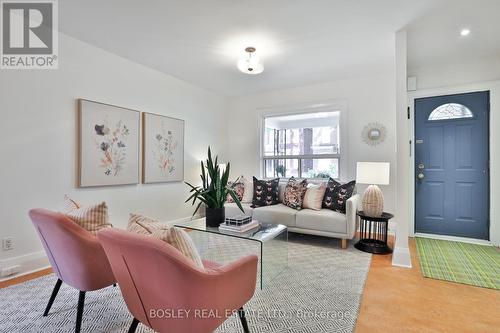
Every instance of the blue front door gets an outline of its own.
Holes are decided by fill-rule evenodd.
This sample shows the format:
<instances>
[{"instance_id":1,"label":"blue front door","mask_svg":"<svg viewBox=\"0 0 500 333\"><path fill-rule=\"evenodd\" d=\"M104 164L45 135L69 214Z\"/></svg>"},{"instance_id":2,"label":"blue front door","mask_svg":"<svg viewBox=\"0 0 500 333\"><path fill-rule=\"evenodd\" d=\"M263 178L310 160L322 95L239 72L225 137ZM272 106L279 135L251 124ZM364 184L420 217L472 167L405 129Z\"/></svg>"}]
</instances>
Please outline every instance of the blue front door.
<instances>
[{"instance_id":1,"label":"blue front door","mask_svg":"<svg viewBox=\"0 0 500 333\"><path fill-rule=\"evenodd\" d=\"M470 93L415 99L415 220L415 232L483 239L489 240L489 92L476 92Z\"/></svg>"}]
</instances>

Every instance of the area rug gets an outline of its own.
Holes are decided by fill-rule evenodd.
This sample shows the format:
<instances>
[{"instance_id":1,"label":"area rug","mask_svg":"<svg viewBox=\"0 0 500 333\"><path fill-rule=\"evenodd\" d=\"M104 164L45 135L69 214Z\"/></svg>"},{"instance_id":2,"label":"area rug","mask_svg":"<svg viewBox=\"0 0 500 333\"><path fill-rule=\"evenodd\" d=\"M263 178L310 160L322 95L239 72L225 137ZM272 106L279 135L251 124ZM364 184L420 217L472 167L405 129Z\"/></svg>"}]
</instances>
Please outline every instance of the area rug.
<instances>
[{"instance_id":1,"label":"area rug","mask_svg":"<svg viewBox=\"0 0 500 333\"><path fill-rule=\"evenodd\" d=\"M288 267L261 290L257 288L253 299L245 306L251 332L288 332L352 332L355 327L363 290L372 255L355 250L352 246L345 250L340 249L340 240L311 236L290 234L288 250ZM72 332L74 328L78 292L63 284L48 317L41 316L56 280L52 274L41 278L0 290L0 332ZM126 332L132 319L124 303L119 288L108 287L99 291L87 293L82 328L82 332ZM238 317L232 316L215 332L220 333L243 332ZM153 331L140 324L136 332L149 333ZM241 251L241 242L233 245L235 250ZM235 253L232 249L223 253Z\"/></svg>"},{"instance_id":2,"label":"area rug","mask_svg":"<svg viewBox=\"0 0 500 333\"><path fill-rule=\"evenodd\" d=\"M417 248L422 274L426 277L487 288L500 290L500 249L490 246L485 246L473 244L425 238L416 238Z\"/></svg>"}]
</instances>

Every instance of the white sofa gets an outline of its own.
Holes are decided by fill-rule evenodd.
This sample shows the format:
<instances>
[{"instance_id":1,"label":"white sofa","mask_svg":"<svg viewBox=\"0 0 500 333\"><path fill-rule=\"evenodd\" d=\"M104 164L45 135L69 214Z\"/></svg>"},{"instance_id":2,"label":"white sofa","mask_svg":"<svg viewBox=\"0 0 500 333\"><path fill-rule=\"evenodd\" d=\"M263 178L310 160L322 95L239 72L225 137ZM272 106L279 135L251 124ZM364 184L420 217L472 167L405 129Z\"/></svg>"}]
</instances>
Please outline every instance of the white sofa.
<instances>
[{"instance_id":1,"label":"white sofa","mask_svg":"<svg viewBox=\"0 0 500 333\"><path fill-rule=\"evenodd\" d=\"M242 203L246 215L250 216L262 223L269 223L282 224L287 226L289 231L299 233L323 236L342 239L342 248L347 248L347 240L353 239L355 235L359 194L354 194L346 203L346 214L339 213L329 209L322 209L318 211L309 209L296 210L288 207L281 203L275 205L253 208L251 207L251 203ZM226 203L225 210L226 217L233 217L238 215L242 215L242 213L235 203ZM280 194L284 189L284 185L280 184Z\"/></svg>"}]
</instances>

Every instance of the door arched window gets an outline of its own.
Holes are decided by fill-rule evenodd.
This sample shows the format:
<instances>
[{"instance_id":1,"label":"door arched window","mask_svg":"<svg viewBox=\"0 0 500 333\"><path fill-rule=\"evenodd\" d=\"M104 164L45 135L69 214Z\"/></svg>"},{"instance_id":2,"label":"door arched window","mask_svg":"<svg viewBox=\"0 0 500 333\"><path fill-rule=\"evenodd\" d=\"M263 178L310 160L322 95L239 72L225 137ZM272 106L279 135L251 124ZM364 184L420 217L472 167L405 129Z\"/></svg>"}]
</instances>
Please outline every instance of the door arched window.
<instances>
[{"instance_id":1,"label":"door arched window","mask_svg":"<svg viewBox=\"0 0 500 333\"><path fill-rule=\"evenodd\" d=\"M453 103L448 103L440 106L434 109L429 116L428 121L443 120L456 119L467 118L473 118L473 114L471 110L465 106L461 104Z\"/></svg>"}]
</instances>

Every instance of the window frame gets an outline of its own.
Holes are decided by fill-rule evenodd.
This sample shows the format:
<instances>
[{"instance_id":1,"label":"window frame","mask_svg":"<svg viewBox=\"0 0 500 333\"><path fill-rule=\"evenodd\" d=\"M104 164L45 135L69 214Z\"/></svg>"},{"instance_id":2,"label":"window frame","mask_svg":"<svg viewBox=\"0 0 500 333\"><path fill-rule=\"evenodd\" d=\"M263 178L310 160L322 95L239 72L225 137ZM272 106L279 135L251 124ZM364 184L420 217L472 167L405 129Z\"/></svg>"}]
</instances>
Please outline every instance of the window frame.
<instances>
[{"instance_id":1,"label":"window frame","mask_svg":"<svg viewBox=\"0 0 500 333\"><path fill-rule=\"evenodd\" d=\"M336 180L341 181L345 179L347 174L348 159L347 124L348 109L346 100L336 100L312 104L300 105L258 109L259 113L260 155L260 176L270 180L270 177L265 177L265 164L267 160L298 160L298 172L299 178L304 178L302 174L302 160L307 159L338 159L338 177ZM334 154L320 154L298 155L265 156L264 142L265 132L265 120L270 117L285 116L301 114L311 114L321 112L339 112L339 146L338 153ZM325 178L307 178L320 181L328 179Z\"/></svg>"}]
</instances>

